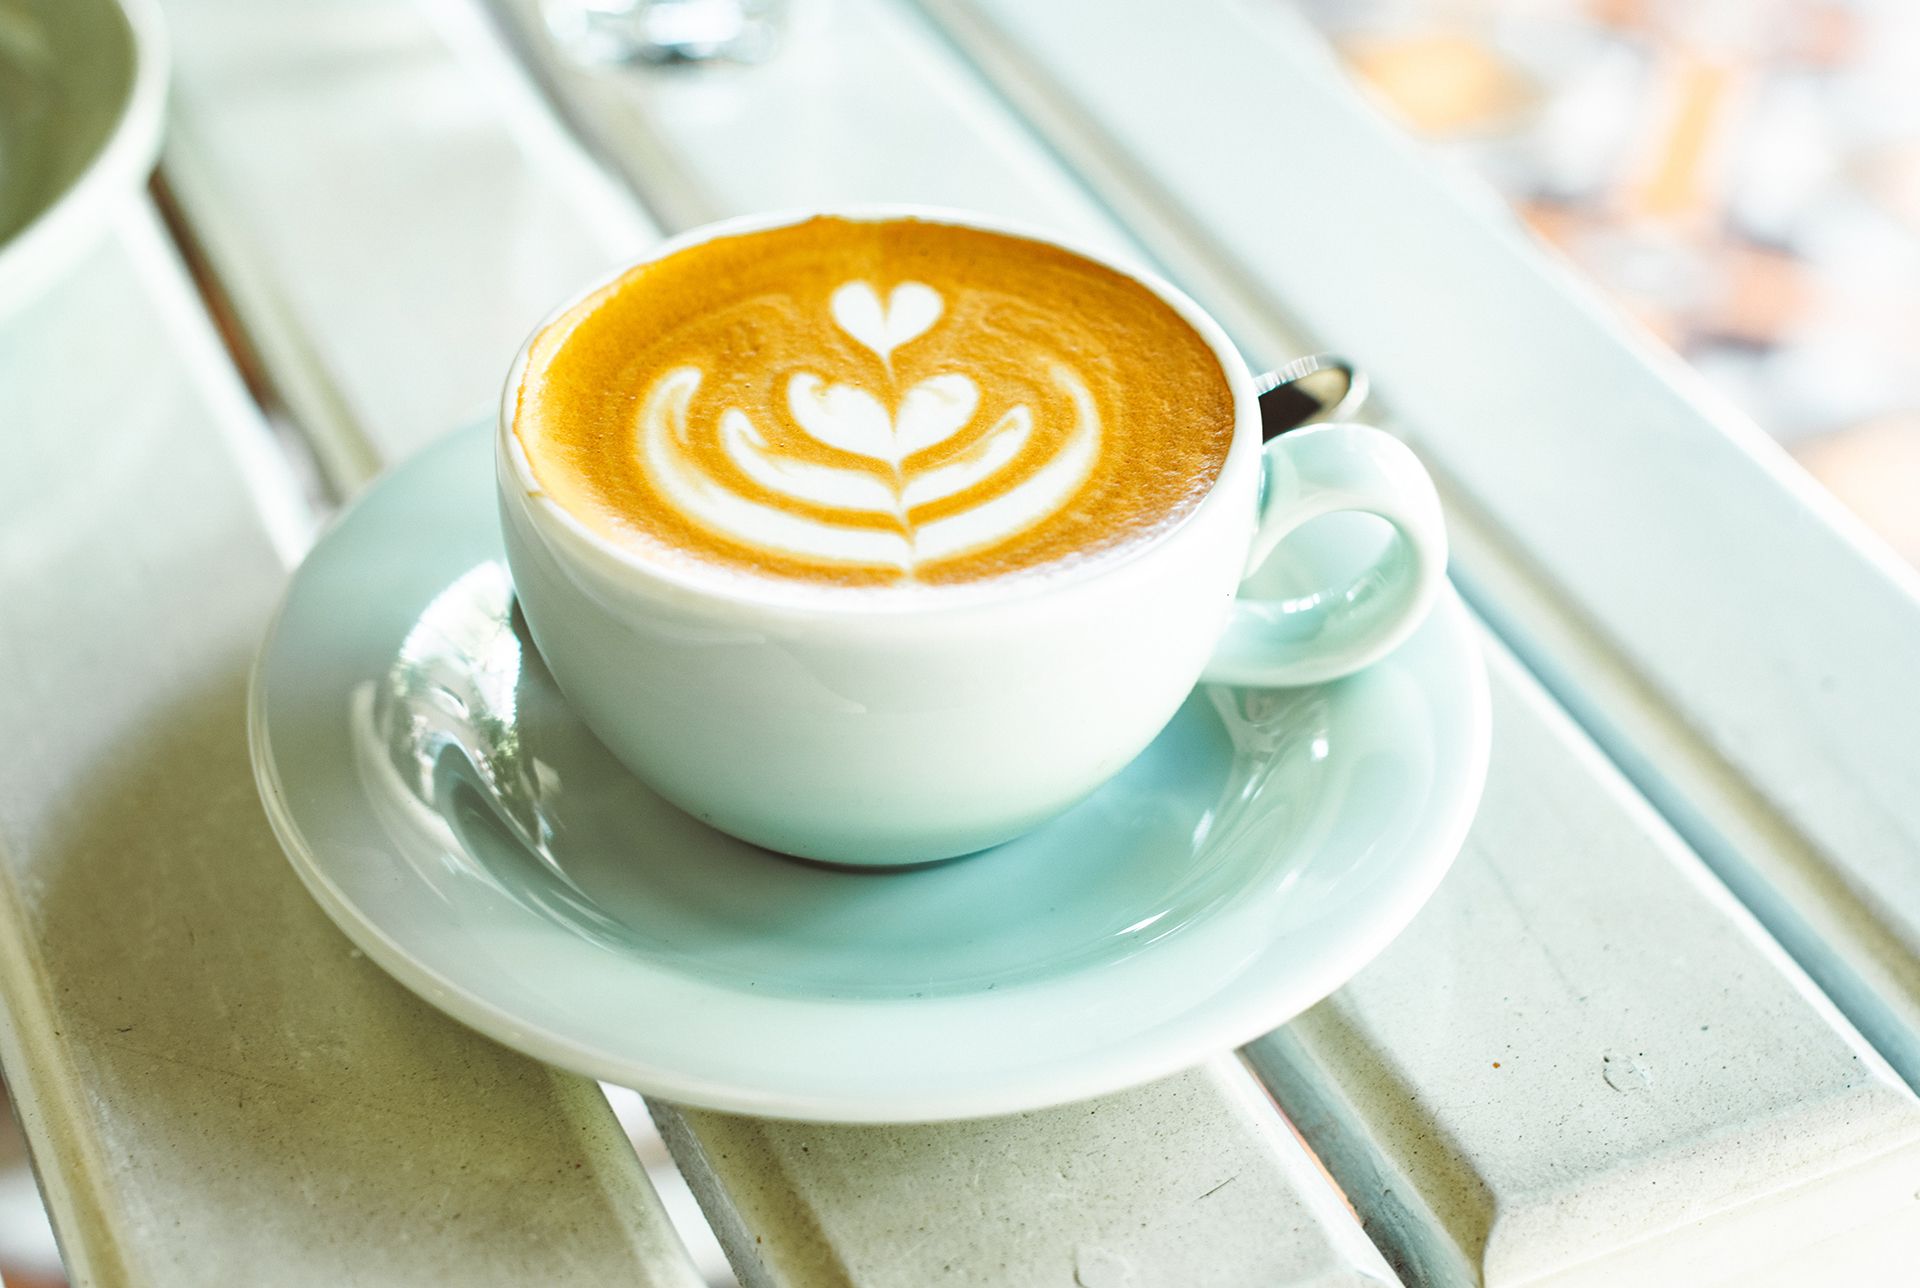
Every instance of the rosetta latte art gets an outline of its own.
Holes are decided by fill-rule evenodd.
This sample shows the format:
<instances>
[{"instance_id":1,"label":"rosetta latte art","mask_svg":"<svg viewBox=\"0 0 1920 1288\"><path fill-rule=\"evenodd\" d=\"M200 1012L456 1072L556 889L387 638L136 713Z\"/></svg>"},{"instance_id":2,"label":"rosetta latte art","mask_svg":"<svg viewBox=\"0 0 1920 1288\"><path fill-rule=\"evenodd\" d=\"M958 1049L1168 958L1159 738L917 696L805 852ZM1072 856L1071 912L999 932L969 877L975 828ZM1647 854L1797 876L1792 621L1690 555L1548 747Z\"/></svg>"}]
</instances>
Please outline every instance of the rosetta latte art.
<instances>
[{"instance_id":1,"label":"rosetta latte art","mask_svg":"<svg viewBox=\"0 0 1920 1288\"><path fill-rule=\"evenodd\" d=\"M1217 353L1171 303L1126 274L1045 242L929 220L821 217L704 240L634 266L561 313L530 342L511 423L541 492L596 534L675 576L773 579L785 585L898 590L921 602L951 587L1086 568L1136 551L1183 519L1209 492L1237 431L1234 395Z\"/></svg>"},{"instance_id":2,"label":"rosetta latte art","mask_svg":"<svg viewBox=\"0 0 1920 1288\"><path fill-rule=\"evenodd\" d=\"M719 441L727 461L764 494L750 497L704 466L689 444L689 408L708 374L695 365L678 366L662 374L647 393L639 413L639 446L646 472L666 499L693 521L735 542L810 560L897 568L909 575L919 566L996 545L1034 527L1065 505L1085 481L1100 452L1101 418L1085 381L1062 360L1046 360L1045 373L1072 409L1073 421L1063 441L1047 450L1035 450L1034 410L1024 403L983 414L981 391L965 373L946 372L925 376L903 389L894 377L893 354L938 327L945 309L940 293L920 282L900 282L883 298L871 283L854 280L833 291L829 306L834 324L877 357L884 380L875 386L833 381L804 368L786 376L784 397L790 425L812 440L806 453L786 449L761 416L734 405L719 414ZM928 508L964 493L977 495L975 503L928 517ZM848 520L883 515L890 525ZM840 459L823 464L820 446Z\"/></svg>"}]
</instances>

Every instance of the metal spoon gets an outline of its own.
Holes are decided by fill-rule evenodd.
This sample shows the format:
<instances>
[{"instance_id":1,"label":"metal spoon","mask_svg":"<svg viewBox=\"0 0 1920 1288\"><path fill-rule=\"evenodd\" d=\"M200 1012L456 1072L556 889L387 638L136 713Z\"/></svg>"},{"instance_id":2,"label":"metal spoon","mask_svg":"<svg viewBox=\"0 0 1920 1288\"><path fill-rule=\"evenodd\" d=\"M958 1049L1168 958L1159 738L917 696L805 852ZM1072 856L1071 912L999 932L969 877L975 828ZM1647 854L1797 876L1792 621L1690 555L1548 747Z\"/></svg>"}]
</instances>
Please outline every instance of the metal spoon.
<instances>
[{"instance_id":1,"label":"metal spoon","mask_svg":"<svg viewBox=\"0 0 1920 1288\"><path fill-rule=\"evenodd\" d=\"M1256 377L1256 392L1261 413L1263 440L1291 430L1320 421L1351 419L1369 394L1367 377L1343 357L1329 352L1301 357L1272 372Z\"/></svg>"}]
</instances>

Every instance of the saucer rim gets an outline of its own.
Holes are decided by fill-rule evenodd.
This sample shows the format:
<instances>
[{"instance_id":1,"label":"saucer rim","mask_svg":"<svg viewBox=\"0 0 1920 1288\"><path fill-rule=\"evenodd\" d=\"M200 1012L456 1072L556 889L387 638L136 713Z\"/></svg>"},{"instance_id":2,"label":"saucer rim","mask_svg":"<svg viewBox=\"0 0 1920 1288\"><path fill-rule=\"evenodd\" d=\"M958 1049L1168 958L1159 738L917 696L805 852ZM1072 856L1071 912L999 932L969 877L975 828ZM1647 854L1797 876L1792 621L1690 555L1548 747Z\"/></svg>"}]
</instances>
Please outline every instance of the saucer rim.
<instances>
[{"instance_id":1,"label":"saucer rim","mask_svg":"<svg viewBox=\"0 0 1920 1288\"><path fill-rule=\"evenodd\" d=\"M883 1096L864 1090L858 1097L753 1086L610 1054L496 1002L419 960L344 893L329 877L292 816L267 727L266 672L307 566L304 561L283 590L248 676L248 754L268 822L303 885L349 939L390 976L467 1027L545 1063L690 1106L778 1119L872 1124L964 1120L1009 1114L1091 1099L1171 1075L1268 1034L1345 984L1399 935L1426 904L1458 856L1484 792L1491 752L1491 698L1485 663L1467 609L1450 583L1432 611L1463 644L1465 733L1460 791L1433 804L1419 863L1410 865L1361 925L1302 969L1278 973L1272 982L1237 992L1232 1006L1207 1006L1199 1023L1182 1013L1116 1047L1074 1055L963 1089L902 1087ZM485 433L477 424L445 436L364 489L316 541L309 558L371 502L404 484L435 457L454 454L467 436Z\"/></svg>"}]
</instances>

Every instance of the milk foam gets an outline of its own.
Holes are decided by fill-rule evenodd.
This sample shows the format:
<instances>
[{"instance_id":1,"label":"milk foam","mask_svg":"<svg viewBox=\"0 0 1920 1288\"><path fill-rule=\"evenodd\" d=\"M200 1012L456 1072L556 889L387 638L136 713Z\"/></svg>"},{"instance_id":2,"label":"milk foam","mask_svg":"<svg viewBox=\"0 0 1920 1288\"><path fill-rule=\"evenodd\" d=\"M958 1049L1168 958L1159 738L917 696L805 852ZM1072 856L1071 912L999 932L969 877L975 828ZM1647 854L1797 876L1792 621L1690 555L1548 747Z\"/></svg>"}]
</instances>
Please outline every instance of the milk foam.
<instances>
[{"instance_id":1,"label":"milk foam","mask_svg":"<svg viewBox=\"0 0 1920 1288\"><path fill-rule=\"evenodd\" d=\"M679 571L850 587L931 589L1062 570L1129 550L1182 520L1211 488L1237 430L1233 392L1215 350L1175 308L1128 275L1043 242L933 220L820 218L714 238L633 267L560 316L531 342L512 422L541 493L606 540Z\"/></svg>"},{"instance_id":2,"label":"milk foam","mask_svg":"<svg viewBox=\"0 0 1920 1288\"><path fill-rule=\"evenodd\" d=\"M790 509L743 494L689 451L689 407L707 374L696 366L679 366L661 375L644 399L638 418L638 447L645 470L661 495L690 519L737 543L791 557L891 567L909 575L921 564L993 546L1033 528L1060 509L1084 483L1098 456L1101 436L1099 411L1085 381L1065 363L1050 362L1047 373L1074 409L1065 439L1044 456L1032 450L1034 411L1023 403L1006 410L956 457L917 469L909 459L940 446L975 424L982 394L973 380L958 371L933 374L896 393L891 364L893 352L931 332L946 309L939 292L917 281L895 284L884 301L872 283L855 280L835 289L829 306L834 323L879 358L888 380L881 388L829 381L812 371L796 371L786 381L786 408L793 422L816 443L860 460L859 464L826 464L780 449L746 409L729 406L720 416L720 439L727 461L759 488L805 508ZM924 508L975 489L983 489L977 503L932 517ZM890 526L840 522L818 514L823 510L889 517Z\"/></svg>"}]
</instances>

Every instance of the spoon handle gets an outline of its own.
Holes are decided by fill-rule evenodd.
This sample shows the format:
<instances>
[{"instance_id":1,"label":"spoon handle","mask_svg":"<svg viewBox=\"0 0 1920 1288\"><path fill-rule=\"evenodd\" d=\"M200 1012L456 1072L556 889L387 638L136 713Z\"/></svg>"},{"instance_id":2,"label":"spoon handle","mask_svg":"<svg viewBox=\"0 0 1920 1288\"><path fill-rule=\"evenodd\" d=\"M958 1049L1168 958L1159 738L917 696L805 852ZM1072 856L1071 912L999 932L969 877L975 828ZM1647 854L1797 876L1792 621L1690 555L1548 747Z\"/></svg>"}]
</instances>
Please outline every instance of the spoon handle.
<instances>
[{"instance_id":1,"label":"spoon handle","mask_svg":"<svg viewBox=\"0 0 1920 1288\"><path fill-rule=\"evenodd\" d=\"M1317 421L1350 419L1365 401L1368 393L1367 377L1343 357L1329 352L1301 357L1272 372L1255 377L1255 386L1261 413L1263 440L1269 440L1283 433Z\"/></svg>"}]
</instances>

